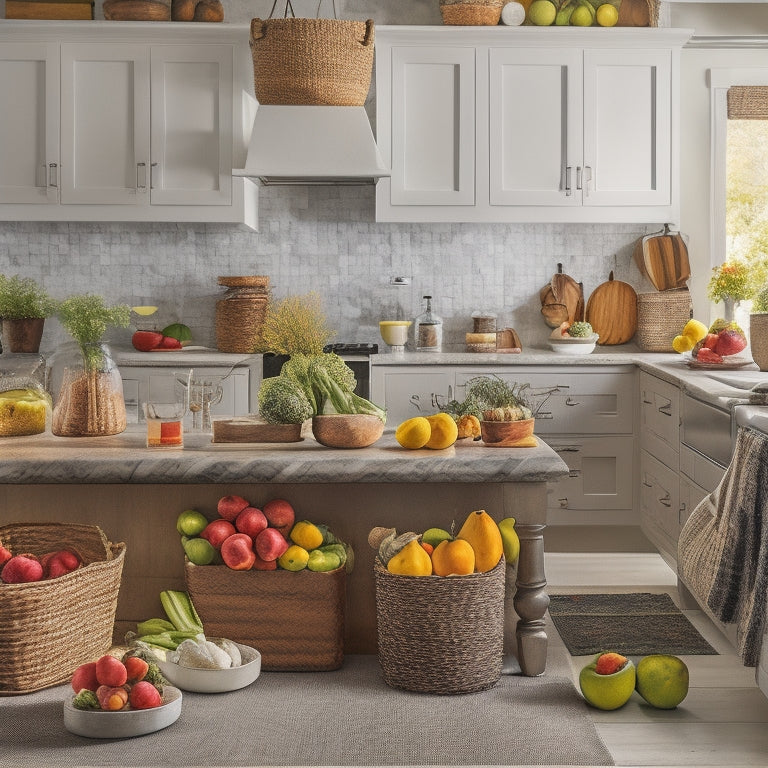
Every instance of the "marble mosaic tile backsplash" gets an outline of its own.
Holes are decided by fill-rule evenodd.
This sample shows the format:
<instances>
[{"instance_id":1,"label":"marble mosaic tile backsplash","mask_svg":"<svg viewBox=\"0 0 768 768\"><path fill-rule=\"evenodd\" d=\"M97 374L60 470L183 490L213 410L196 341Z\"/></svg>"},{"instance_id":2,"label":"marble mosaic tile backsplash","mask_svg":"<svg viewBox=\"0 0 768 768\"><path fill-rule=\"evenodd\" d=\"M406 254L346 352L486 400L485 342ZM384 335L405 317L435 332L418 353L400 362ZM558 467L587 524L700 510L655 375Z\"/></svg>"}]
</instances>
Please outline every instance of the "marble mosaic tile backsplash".
<instances>
[{"instance_id":1,"label":"marble mosaic tile backsplash","mask_svg":"<svg viewBox=\"0 0 768 768\"><path fill-rule=\"evenodd\" d=\"M638 290L652 290L631 259L634 240L657 227L636 225L551 225L403 224L375 223L374 187L271 187L260 190L260 232L236 225L0 222L0 272L37 278L57 298L84 292L99 292L110 302L150 302L159 306L158 323L180 320L191 326L196 343L215 347L215 302L225 291L216 283L219 275L268 274L274 299L316 291L322 296L329 323L337 332L335 341L380 341L378 330L379 319L411 319L423 311L422 295L433 295L433 308L444 319L444 347L461 350L466 332L472 330L471 312L482 309L497 313L499 325L515 327L525 346L543 345L549 330L540 315L539 291L562 263L566 273L583 282L586 296L613 271L616 279L629 281ZM48 321L43 341L44 351L49 351L66 338L57 321ZM392 286L389 281L397 275L409 278L409 286ZM128 331L117 334L115 341L128 343Z\"/></svg>"}]
</instances>

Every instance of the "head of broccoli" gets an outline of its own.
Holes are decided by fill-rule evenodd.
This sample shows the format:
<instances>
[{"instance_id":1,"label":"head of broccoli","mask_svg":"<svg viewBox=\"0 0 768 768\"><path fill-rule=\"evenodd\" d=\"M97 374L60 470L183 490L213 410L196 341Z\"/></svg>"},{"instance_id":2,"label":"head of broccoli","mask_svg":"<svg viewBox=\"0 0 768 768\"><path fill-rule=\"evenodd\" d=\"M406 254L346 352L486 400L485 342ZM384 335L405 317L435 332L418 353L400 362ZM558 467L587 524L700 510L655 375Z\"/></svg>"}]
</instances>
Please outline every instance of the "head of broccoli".
<instances>
[{"instance_id":1,"label":"head of broccoli","mask_svg":"<svg viewBox=\"0 0 768 768\"><path fill-rule=\"evenodd\" d=\"M309 401L302 387L292 379L282 375L271 377L263 380L258 393L259 414L269 423L284 424L290 424L301 423L313 415L313 406Z\"/></svg>"}]
</instances>

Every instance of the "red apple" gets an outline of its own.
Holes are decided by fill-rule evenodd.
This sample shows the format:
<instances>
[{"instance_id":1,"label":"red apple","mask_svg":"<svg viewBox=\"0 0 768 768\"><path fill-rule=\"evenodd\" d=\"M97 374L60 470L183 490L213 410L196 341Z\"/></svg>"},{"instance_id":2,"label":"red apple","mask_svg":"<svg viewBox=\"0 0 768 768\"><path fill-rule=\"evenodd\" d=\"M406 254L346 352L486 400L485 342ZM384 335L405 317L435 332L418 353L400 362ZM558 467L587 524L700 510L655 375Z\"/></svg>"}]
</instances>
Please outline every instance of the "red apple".
<instances>
[{"instance_id":1,"label":"red apple","mask_svg":"<svg viewBox=\"0 0 768 768\"><path fill-rule=\"evenodd\" d=\"M154 331L136 331L132 337L132 344L137 351L147 352L159 347L163 339L163 335L161 333Z\"/></svg>"},{"instance_id":2,"label":"red apple","mask_svg":"<svg viewBox=\"0 0 768 768\"><path fill-rule=\"evenodd\" d=\"M235 527L238 532L247 534L253 540L263 530L268 527L268 522L263 512L259 509L254 507L248 506L239 513L234 522Z\"/></svg>"},{"instance_id":3,"label":"red apple","mask_svg":"<svg viewBox=\"0 0 768 768\"><path fill-rule=\"evenodd\" d=\"M220 550L223 543L226 539L237 532L234 525L230 521L222 519L218 519L210 522L203 530L200 534L200 537L206 539L215 549Z\"/></svg>"},{"instance_id":4,"label":"red apple","mask_svg":"<svg viewBox=\"0 0 768 768\"><path fill-rule=\"evenodd\" d=\"M268 571L277 569L277 560L266 561L261 559L256 553L255 558L252 568L254 570L264 570Z\"/></svg>"},{"instance_id":5,"label":"red apple","mask_svg":"<svg viewBox=\"0 0 768 768\"><path fill-rule=\"evenodd\" d=\"M12 553L8 549L1 545L0 546L0 570L7 561L11 559Z\"/></svg>"},{"instance_id":6,"label":"red apple","mask_svg":"<svg viewBox=\"0 0 768 768\"><path fill-rule=\"evenodd\" d=\"M263 512L270 526L277 529L287 538L288 535L295 522L295 512L292 506L288 501L281 499L273 499L263 506Z\"/></svg>"},{"instance_id":7,"label":"red apple","mask_svg":"<svg viewBox=\"0 0 768 768\"><path fill-rule=\"evenodd\" d=\"M161 340L156 348L165 349L181 349L182 345L180 341L172 337L164 336L161 335Z\"/></svg>"},{"instance_id":8,"label":"red apple","mask_svg":"<svg viewBox=\"0 0 768 768\"><path fill-rule=\"evenodd\" d=\"M217 505L217 510L219 517L233 522L239 513L251 504L241 496L233 495L229 495L220 498Z\"/></svg>"},{"instance_id":9,"label":"red apple","mask_svg":"<svg viewBox=\"0 0 768 768\"><path fill-rule=\"evenodd\" d=\"M268 527L258 534L254 542L254 548L258 557L265 561L273 561L278 559L288 548L289 544L287 540L279 530L272 527Z\"/></svg>"},{"instance_id":10,"label":"red apple","mask_svg":"<svg viewBox=\"0 0 768 768\"><path fill-rule=\"evenodd\" d=\"M229 568L236 570L248 570L252 568L256 556L253 550L253 543L251 539L248 535L241 533L235 533L226 539L221 546L221 555L224 562Z\"/></svg>"},{"instance_id":11,"label":"red apple","mask_svg":"<svg viewBox=\"0 0 768 768\"><path fill-rule=\"evenodd\" d=\"M738 330L732 329L724 329L718 335L718 339L712 351L722 356L726 356L736 354L742 351L747 345L747 341L745 335Z\"/></svg>"},{"instance_id":12,"label":"red apple","mask_svg":"<svg viewBox=\"0 0 768 768\"><path fill-rule=\"evenodd\" d=\"M47 567L43 567L47 578L56 578L77 569L81 564L80 556L69 550L63 549L55 553L47 562Z\"/></svg>"},{"instance_id":13,"label":"red apple","mask_svg":"<svg viewBox=\"0 0 768 768\"><path fill-rule=\"evenodd\" d=\"M35 555L29 554L20 554L12 557L7 561L3 567L2 574L2 580L7 583L25 583L38 581L42 579L43 575L43 569L39 560Z\"/></svg>"}]
</instances>

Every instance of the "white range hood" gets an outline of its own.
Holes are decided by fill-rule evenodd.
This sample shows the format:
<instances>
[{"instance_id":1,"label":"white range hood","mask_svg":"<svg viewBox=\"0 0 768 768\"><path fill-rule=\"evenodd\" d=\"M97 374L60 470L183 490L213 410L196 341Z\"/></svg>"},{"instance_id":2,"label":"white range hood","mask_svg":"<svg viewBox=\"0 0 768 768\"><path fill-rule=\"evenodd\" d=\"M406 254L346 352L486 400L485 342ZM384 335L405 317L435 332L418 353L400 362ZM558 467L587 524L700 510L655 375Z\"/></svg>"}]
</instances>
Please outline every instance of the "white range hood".
<instances>
[{"instance_id":1,"label":"white range hood","mask_svg":"<svg viewBox=\"0 0 768 768\"><path fill-rule=\"evenodd\" d=\"M244 169L233 169L233 175L259 179L264 184L357 184L374 183L381 177L390 176L378 149L364 107L273 105L260 105L256 111Z\"/></svg>"}]
</instances>

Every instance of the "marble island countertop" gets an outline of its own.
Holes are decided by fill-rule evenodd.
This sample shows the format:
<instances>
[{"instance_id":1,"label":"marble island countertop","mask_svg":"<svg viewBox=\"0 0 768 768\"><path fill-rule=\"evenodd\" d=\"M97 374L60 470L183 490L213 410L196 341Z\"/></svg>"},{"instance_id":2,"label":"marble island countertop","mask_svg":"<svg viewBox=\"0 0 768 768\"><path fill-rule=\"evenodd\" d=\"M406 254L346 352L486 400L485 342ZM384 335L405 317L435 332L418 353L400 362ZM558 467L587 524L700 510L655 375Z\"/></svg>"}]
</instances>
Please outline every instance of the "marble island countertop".
<instances>
[{"instance_id":1,"label":"marble island countertop","mask_svg":"<svg viewBox=\"0 0 768 768\"><path fill-rule=\"evenodd\" d=\"M423 483L544 482L557 479L567 473L567 466L552 449L541 440L536 448L489 448L482 443L464 440L445 450L405 450L397 444L392 430L387 430L379 441L369 448L346 450L325 448L310 437L296 443L266 444L212 444L210 435L185 435L184 449L146 448L144 425L131 425L120 435L95 438L64 438L47 434L3 439L3 459L0 463L0 483L31 484L60 483L68 484L89 483L167 484L259 482L294 483Z\"/></svg>"}]
</instances>

